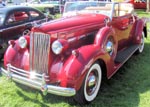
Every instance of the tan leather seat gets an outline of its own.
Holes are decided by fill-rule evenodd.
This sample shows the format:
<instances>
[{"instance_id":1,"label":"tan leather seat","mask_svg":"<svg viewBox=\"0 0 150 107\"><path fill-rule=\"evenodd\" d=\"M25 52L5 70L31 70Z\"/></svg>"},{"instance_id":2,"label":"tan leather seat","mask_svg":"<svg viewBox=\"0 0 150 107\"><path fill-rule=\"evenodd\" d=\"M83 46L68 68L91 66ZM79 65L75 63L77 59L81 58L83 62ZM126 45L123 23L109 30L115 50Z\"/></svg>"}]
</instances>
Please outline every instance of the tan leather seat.
<instances>
[{"instance_id":1,"label":"tan leather seat","mask_svg":"<svg viewBox=\"0 0 150 107\"><path fill-rule=\"evenodd\" d=\"M119 3L119 5L117 4L116 3L114 12L113 17L121 16L134 12L134 8L132 4L128 3ZM101 7L87 7L83 10L79 12L82 13L90 13L88 12L93 13L104 13L104 14L109 16L110 13L112 8L112 4L106 4L105 6Z\"/></svg>"},{"instance_id":2,"label":"tan leather seat","mask_svg":"<svg viewBox=\"0 0 150 107\"><path fill-rule=\"evenodd\" d=\"M132 4L128 3L120 3L120 5L118 9L115 9L117 14L118 11L118 16L121 16L132 13L134 12L134 8Z\"/></svg>"}]
</instances>

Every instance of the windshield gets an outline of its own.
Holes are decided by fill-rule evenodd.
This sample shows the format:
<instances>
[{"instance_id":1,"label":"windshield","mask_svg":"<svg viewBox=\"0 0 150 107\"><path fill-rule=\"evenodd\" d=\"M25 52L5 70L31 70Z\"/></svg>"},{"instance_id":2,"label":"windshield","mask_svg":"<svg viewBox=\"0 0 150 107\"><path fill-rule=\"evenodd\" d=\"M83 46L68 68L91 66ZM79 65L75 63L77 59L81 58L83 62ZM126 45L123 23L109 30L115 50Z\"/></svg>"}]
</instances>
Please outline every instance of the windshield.
<instances>
[{"instance_id":1,"label":"windshield","mask_svg":"<svg viewBox=\"0 0 150 107\"><path fill-rule=\"evenodd\" d=\"M59 0L41 0L41 3L48 3L55 4L59 4Z\"/></svg>"},{"instance_id":2,"label":"windshield","mask_svg":"<svg viewBox=\"0 0 150 107\"><path fill-rule=\"evenodd\" d=\"M59 4L59 0L33 0L27 3L37 4L41 3L46 4L50 3L51 4Z\"/></svg>"},{"instance_id":3,"label":"windshield","mask_svg":"<svg viewBox=\"0 0 150 107\"><path fill-rule=\"evenodd\" d=\"M90 13L103 14L109 16L111 15L113 7L113 3L109 2L105 2L91 1L77 1L75 2L67 2L65 5L63 16L67 16L72 14L73 15L79 14Z\"/></svg>"},{"instance_id":4,"label":"windshield","mask_svg":"<svg viewBox=\"0 0 150 107\"><path fill-rule=\"evenodd\" d=\"M4 19L3 14L0 13L0 27L2 24Z\"/></svg>"}]
</instances>

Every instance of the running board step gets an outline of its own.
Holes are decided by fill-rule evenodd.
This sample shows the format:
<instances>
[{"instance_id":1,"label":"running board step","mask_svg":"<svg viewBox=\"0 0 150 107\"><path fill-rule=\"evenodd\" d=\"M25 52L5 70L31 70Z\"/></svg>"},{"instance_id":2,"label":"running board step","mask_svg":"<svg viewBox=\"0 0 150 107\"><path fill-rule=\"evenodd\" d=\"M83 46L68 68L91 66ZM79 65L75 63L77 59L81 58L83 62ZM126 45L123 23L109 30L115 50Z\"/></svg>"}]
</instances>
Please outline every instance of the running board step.
<instances>
[{"instance_id":1,"label":"running board step","mask_svg":"<svg viewBox=\"0 0 150 107\"><path fill-rule=\"evenodd\" d=\"M139 46L140 45L133 45L127 48L122 51L118 52L115 60L116 63L120 63L125 62L133 53L134 55L134 53L137 49Z\"/></svg>"}]
</instances>

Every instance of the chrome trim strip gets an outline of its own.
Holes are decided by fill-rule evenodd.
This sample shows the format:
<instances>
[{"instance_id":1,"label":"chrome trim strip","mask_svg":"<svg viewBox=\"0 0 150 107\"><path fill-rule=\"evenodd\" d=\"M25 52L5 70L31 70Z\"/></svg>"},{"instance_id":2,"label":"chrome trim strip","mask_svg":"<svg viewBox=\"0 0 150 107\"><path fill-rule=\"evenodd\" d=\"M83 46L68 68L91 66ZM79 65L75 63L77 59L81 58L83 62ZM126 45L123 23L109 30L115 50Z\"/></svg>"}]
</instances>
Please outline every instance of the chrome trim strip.
<instances>
[{"instance_id":1,"label":"chrome trim strip","mask_svg":"<svg viewBox=\"0 0 150 107\"><path fill-rule=\"evenodd\" d=\"M23 70L10 65L10 64L7 65L8 71L13 72L13 73L27 78L31 78L31 76L35 76L33 77L35 78L32 77L32 79L40 81L42 81L42 77L44 76L35 72L31 71L30 72L28 71ZM49 76L47 75L45 75L44 78L48 83L49 80Z\"/></svg>"},{"instance_id":2,"label":"chrome trim strip","mask_svg":"<svg viewBox=\"0 0 150 107\"><path fill-rule=\"evenodd\" d=\"M44 83L46 82L43 81L45 81L43 77L42 76L42 81L38 82L40 81L33 80L26 77L21 76L14 73L10 71L8 71L10 70L9 67L13 67L10 65L9 64L8 70L7 70L5 70L5 69L1 67L2 74L15 81L24 85L35 88L36 89L40 90L44 93L42 94L49 93L62 96L74 96L76 94L76 90L73 88L68 88L57 86L52 85ZM26 72L28 72L27 70Z\"/></svg>"},{"instance_id":3,"label":"chrome trim strip","mask_svg":"<svg viewBox=\"0 0 150 107\"><path fill-rule=\"evenodd\" d=\"M115 9L115 4L117 3L112 3L111 14L110 15L110 19L112 22L113 14L113 13Z\"/></svg>"},{"instance_id":4,"label":"chrome trim strip","mask_svg":"<svg viewBox=\"0 0 150 107\"><path fill-rule=\"evenodd\" d=\"M75 37L68 39L68 42L72 42L76 40L76 37Z\"/></svg>"},{"instance_id":5,"label":"chrome trim strip","mask_svg":"<svg viewBox=\"0 0 150 107\"><path fill-rule=\"evenodd\" d=\"M80 38L78 39L81 39L85 37L86 37L86 35L82 35L78 37Z\"/></svg>"},{"instance_id":6,"label":"chrome trim strip","mask_svg":"<svg viewBox=\"0 0 150 107\"><path fill-rule=\"evenodd\" d=\"M29 23L21 24L14 26L6 28L1 29L1 33L2 32L6 30L13 29L16 27L16 28L22 26L27 25L25 24L30 24L32 22Z\"/></svg>"},{"instance_id":7,"label":"chrome trim strip","mask_svg":"<svg viewBox=\"0 0 150 107\"><path fill-rule=\"evenodd\" d=\"M12 70L15 70L15 72L19 72L18 71L27 75L30 75L31 73L32 72L28 72L24 70L20 69L10 65L9 63L7 66L8 67ZM42 75L35 73L36 76L42 77ZM49 76L44 76L47 78L49 78Z\"/></svg>"},{"instance_id":8,"label":"chrome trim strip","mask_svg":"<svg viewBox=\"0 0 150 107\"><path fill-rule=\"evenodd\" d=\"M0 32L2 32L6 30L13 29L16 27L24 26L28 24L32 24L30 25L34 26L34 22L38 22L37 23L41 21L44 21L46 22L46 18L40 20L36 20L32 22L25 23L14 26L6 28L1 29ZM45 22L43 22L43 23L44 23Z\"/></svg>"}]
</instances>

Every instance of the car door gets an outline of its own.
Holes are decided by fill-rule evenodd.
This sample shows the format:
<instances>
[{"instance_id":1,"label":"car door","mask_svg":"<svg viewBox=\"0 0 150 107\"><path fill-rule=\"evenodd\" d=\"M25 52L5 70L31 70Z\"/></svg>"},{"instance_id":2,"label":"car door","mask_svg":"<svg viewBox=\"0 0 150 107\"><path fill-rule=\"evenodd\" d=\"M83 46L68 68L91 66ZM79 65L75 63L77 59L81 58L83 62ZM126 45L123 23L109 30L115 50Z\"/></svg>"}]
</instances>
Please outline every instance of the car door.
<instances>
[{"instance_id":1,"label":"car door","mask_svg":"<svg viewBox=\"0 0 150 107\"><path fill-rule=\"evenodd\" d=\"M26 26L25 25L27 22L28 24L29 17L26 11L17 10L19 11L14 11L9 14L8 15L6 18L5 22L4 23L5 29L3 31L3 37L6 41L12 39L17 39L22 33Z\"/></svg>"},{"instance_id":2,"label":"car door","mask_svg":"<svg viewBox=\"0 0 150 107\"><path fill-rule=\"evenodd\" d=\"M128 13L128 12L124 10L119 8L117 12L117 15L113 18L112 23L113 21L113 26L115 30L116 35L118 39L118 50L122 49L126 47L128 47L128 46L130 42L130 35L131 37L130 33L132 29L133 23L132 17L133 18L131 13Z\"/></svg>"}]
</instances>

